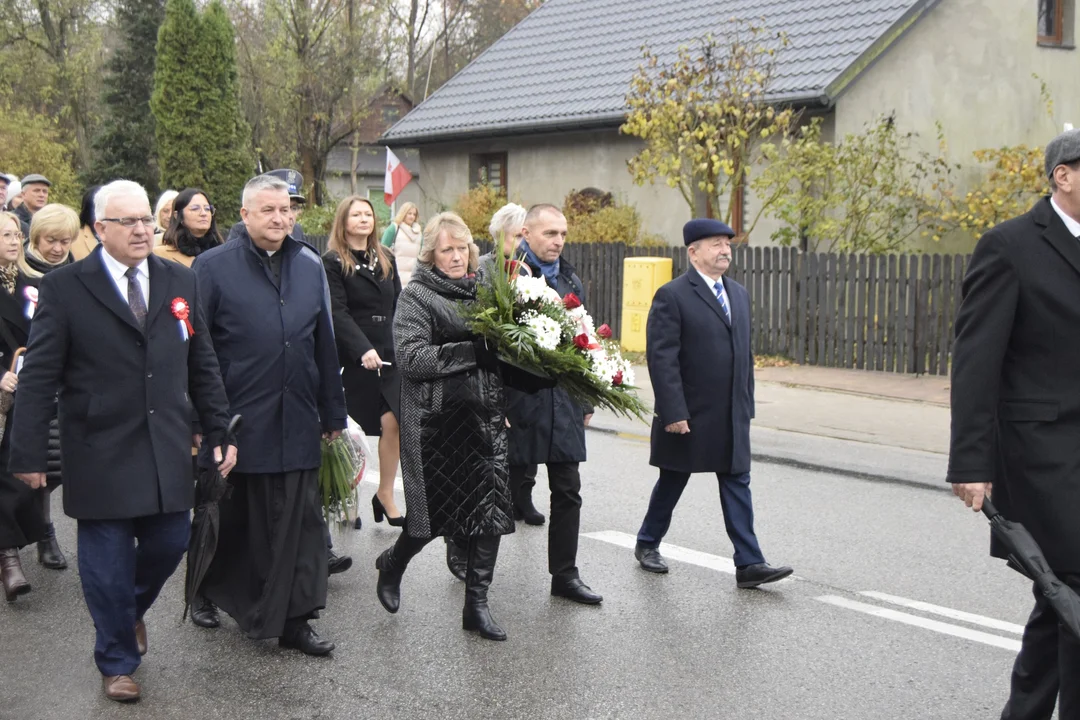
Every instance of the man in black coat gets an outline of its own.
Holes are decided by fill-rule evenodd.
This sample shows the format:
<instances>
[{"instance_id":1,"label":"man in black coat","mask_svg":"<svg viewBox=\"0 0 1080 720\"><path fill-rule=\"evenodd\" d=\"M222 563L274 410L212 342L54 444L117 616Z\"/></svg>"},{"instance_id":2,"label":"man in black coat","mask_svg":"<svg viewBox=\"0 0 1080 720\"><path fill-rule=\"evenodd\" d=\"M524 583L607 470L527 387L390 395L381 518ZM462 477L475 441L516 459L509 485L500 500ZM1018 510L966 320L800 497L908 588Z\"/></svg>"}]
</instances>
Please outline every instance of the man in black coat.
<instances>
[{"instance_id":1,"label":"man in black coat","mask_svg":"<svg viewBox=\"0 0 1080 720\"><path fill-rule=\"evenodd\" d=\"M320 639L308 623L326 603L328 565L317 475L321 460L321 438L335 439L346 426L346 413L327 282L321 258L311 247L287 236L291 213L287 185L278 178L263 175L248 181L243 196L244 232L233 241L201 254L194 264L203 307L232 410L245 418L238 438L246 451L232 478L233 494L221 503L221 541L203 589L206 598L230 614L252 639L279 638L279 645L314 655L327 655L335 645ZM210 460L203 453L199 463L205 468Z\"/></svg>"},{"instance_id":2,"label":"man in black coat","mask_svg":"<svg viewBox=\"0 0 1080 720\"><path fill-rule=\"evenodd\" d=\"M576 563L581 507L579 463L586 461L585 429L592 417L593 408L583 408L572 401L562 388L543 389L533 395L508 388L509 454L511 492L517 495L530 472L535 476L535 465L547 465L551 500L548 548L550 572L552 576L551 594L586 604L599 604L603 597L592 591L580 578ZM562 297L572 292L585 302L584 286L573 267L561 257L567 234L567 222L560 210L552 205L537 205L530 209L526 217L521 248L534 277L543 277Z\"/></svg>"},{"instance_id":3,"label":"man in black coat","mask_svg":"<svg viewBox=\"0 0 1080 720\"><path fill-rule=\"evenodd\" d=\"M195 277L188 268L152 256L154 222L146 192L136 183L118 180L100 189L95 200L100 247L84 260L57 270L43 278L17 394L9 469L32 487L44 487L50 422L59 398L65 512L78 521L78 563L83 592L97 632L95 658L110 700L137 700L140 688L131 678L147 648L143 617L187 549L194 490L191 476L192 406L197 411L215 460L220 462L229 408L207 327L200 312ZM235 448L229 447L220 468L226 476L235 463Z\"/></svg>"},{"instance_id":4,"label":"man in black coat","mask_svg":"<svg viewBox=\"0 0 1080 720\"><path fill-rule=\"evenodd\" d=\"M955 493L977 512L992 489L995 506L1007 519L1023 523L1044 551L1052 570L1074 590L1080 590L1080 372L1080 231L1080 129L1061 134L1046 147L1045 166L1053 196L1039 200L1028 213L992 228L981 238L973 254L963 286L963 300L957 316L953 362L951 443L948 476ZM1060 628L1054 612L1036 588L1036 600L1013 671L1011 696L1001 717L1008 720L1050 718L1060 691L1059 717L1064 720L1080 719L1080 642ZM1006 551L992 541L992 556L1005 559Z\"/></svg>"},{"instance_id":5,"label":"man in black coat","mask_svg":"<svg viewBox=\"0 0 1080 720\"><path fill-rule=\"evenodd\" d=\"M647 359L656 402L652 431L650 464L661 469L644 520L638 534L635 555L644 570L665 574L669 568L657 549L669 527L675 507L692 473L716 473L727 534L733 545L737 587L750 588L791 576L791 567L770 567L765 561L754 531L750 479L750 422L754 415L754 388L749 293L738 283L723 276L730 264L732 229L720 221L696 218L685 225L683 232L691 268L682 276L659 288L653 300L647 323Z\"/></svg>"}]
</instances>

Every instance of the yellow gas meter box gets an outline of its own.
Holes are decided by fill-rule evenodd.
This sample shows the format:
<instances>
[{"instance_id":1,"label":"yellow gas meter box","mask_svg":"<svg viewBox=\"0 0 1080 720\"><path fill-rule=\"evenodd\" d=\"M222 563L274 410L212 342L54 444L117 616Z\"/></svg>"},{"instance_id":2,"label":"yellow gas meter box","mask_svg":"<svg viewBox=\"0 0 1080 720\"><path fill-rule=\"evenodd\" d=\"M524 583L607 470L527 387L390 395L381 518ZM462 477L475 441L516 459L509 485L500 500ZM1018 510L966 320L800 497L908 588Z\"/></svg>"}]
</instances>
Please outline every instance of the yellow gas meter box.
<instances>
[{"instance_id":1,"label":"yellow gas meter box","mask_svg":"<svg viewBox=\"0 0 1080 720\"><path fill-rule=\"evenodd\" d=\"M656 257L633 257L624 259L623 278L623 299L621 333L621 345L626 351L641 352L646 351L646 321L653 298L657 290L672 279L672 259Z\"/></svg>"}]
</instances>

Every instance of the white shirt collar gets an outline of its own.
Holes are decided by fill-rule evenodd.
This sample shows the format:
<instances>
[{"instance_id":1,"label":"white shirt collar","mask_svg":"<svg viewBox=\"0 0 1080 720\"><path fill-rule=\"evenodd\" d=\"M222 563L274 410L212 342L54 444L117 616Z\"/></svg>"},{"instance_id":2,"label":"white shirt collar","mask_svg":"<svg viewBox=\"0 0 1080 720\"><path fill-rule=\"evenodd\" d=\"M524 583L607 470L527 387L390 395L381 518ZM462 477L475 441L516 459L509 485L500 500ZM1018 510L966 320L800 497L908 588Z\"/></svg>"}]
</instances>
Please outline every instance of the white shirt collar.
<instances>
[{"instance_id":1,"label":"white shirt collar","mask_svg":"<svg viewBox=\"0 0 1080 720\"><path fill-rule=\"evenodd\" d=\"M703 280L710 289L715 293L715 283L719 281L714 280L706 275L696 268L695 270ZM719 280L722 290L726 295L726 289L723 283L723 276Z\"/></svg>"},{"instance_id":2,"label":"white shirt collar","mask_svg":"<svg viewBox=\"0 0 1080 720\"><path fill-rule=\"evenodd\" d=\"M101 251L101 255L107 270L116 283L124 279L129 267L120 262L114 258L102 246ZM149 279L148 264L148 259L144 259L137 267L139 274Z\"/></svg>"},{"instance_id":3,"label":"white shirt collar","mask_svg":"<svg viewBox=\"0 0 1080 720\"><path fill-rule=\"evenodd\" d=\"M1050 201L1053 208L1065 225L1070 234L1076 238L1080 238L1080 223L1062 210L1052 197Z\"/></svg>"}]
</instances>

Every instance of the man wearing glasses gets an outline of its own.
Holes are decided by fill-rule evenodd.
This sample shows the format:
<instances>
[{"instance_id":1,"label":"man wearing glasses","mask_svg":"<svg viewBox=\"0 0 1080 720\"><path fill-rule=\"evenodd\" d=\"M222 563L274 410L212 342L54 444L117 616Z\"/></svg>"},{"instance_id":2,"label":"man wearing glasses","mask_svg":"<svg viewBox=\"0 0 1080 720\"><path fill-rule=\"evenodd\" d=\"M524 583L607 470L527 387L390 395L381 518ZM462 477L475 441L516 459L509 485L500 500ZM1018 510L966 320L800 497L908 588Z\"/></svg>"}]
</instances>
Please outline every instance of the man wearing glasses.
<instances>
[{"instance_id":1,"label":"man wearing glasses","mask_svg":"<svg viewBox=\"0 0 1080 720\"><path fill-rule=\"evenodd\" d=\"M236 463L236 448L222 448L228 421L228 400L197 295L193 271L152 255L154 223L145 189L131 181L117 181L104 186L95 197L96 228L102 243L85 260L59 268L43 278L16 399L9 469L31 488L45 487L49 428L59 398L65 513L78 521L78 563L84 596L96 629L95 659L108 699L127 702L139 699L140 687L132 677L148 647L144 616L186 552L195 490L191 477L191 411L193 405L224 476Z\"/></svg>"}]
</instances>

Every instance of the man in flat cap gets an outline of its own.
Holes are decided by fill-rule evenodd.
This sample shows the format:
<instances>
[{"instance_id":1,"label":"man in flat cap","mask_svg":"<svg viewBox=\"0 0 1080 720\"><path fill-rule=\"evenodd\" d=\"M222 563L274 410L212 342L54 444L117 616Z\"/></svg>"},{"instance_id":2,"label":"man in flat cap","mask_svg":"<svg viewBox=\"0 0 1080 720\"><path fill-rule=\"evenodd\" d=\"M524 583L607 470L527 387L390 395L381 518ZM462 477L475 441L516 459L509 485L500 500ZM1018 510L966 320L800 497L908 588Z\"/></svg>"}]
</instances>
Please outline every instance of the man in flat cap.
<instances>
[{"instance_id":1,"label":"man in flat cap","mask_svg":"<svg viewBox=\"0 0 1080 720\"><path fill-rule=\"evenodd\" d=\"M1007 519L1022 523L1042 548L1053 571L1074 590L1080 591L1080 410L1080 216L1080 129L1061 134L1047 145L1044 163L1052 194L1039 200L1029 212L990 229L978 242L963 284L963 300L957 316L951 394L952 426L948 478L955 494L977 512L992 489L994 505ZM1057 699L1060 719L1080 719L1080 642L1063 629L1045 598L1035 589L1035 603L1013 671L1010 697L1002 716L1003 720L1050 718ZM1005 550L992 539L991 555L1006 559Z\"/></svg>"},{"instance_id":2,"label":"man in flat cap","mask_svg":"<svg viewBox=\"0 0 1080 720\"><path fill-rule=\"evenodd\" d=\"M792 568L767 565L755 535L750 484L750 422L754 415L754 389L750 298L743 285L723 276L731 263L732 228L714 219L694 219L684 225L683 233L691 268L682 276L662 286L655 295L647 321L647 361L656 401L652 431L650 464L659 468L659 478L651 495L648 510L638 534L635 556L643 569L655 573L668 573L667 565L658 548L671 523L673 511L692 473L716 473L727 535L733 545L737 587L751 588L792 575Z\"/></svg>"},{"instance_id":3,"label":"man in flat cap","mask_svg":"<svg viewBox=\"0 0 1080 720\"><path fill-rule=\"evenodd\" d=\"M23 203L14 212L19 218L24 238L28 241L31 221L33 215L47 204L51 185L50 181L40 174L35 173L23 177L21 181Z\"/></svg>"}]
</instances>

